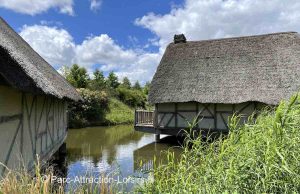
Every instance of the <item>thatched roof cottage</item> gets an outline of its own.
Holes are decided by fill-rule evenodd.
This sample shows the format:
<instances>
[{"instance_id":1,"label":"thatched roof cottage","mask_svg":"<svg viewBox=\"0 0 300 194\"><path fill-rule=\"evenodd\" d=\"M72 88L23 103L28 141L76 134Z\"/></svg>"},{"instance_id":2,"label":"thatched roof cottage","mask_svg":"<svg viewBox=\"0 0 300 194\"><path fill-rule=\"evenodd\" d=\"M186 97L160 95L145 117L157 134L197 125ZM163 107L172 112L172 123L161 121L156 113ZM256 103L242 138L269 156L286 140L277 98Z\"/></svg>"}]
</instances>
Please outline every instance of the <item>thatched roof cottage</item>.
<instances>
[{"instance_id":1,"label":"thatched roof cottage","mask_svg":"<svg viewBox=\"0 0 300 194\"><path fill-rule=\"evenodd\" d=\"M242 37L197 41L186 41L185 35L177 35L174 39L174 43L169 44L163 56L152 81L149 97L150 103L155 104L155 113L154 123L155 133L172 134L176 134L178 130L187 127L187 120L191 121L199 112L201 120L198 125L198 128L216 131L228 131L228 117L234 113L238 113L244 115L244 120L257 109L266 105L277 105L282 99L286 99L299 90L300 82L300 37L298 33L294 32L285 32L270 34Z\"/></svg>"},{"instance_id":2,"label":"thatched roof cottage","mask_svg":"<svg viewBox=\"0 0 300 194\"><path fill-rule=\"evenodd\" d=\"M31 168L35 159L37 153L44 160L48 159L60 146L64 141L67 131L67 115L66 113L68 101L74 100L76 101L82 99L75 89L60 75L38 54L0 17L0 162L5 164L10 168L14 168L21 164L28 168ZM0 173L4 172L4 168L0 165Z\"/></svg>"}]
</instances>

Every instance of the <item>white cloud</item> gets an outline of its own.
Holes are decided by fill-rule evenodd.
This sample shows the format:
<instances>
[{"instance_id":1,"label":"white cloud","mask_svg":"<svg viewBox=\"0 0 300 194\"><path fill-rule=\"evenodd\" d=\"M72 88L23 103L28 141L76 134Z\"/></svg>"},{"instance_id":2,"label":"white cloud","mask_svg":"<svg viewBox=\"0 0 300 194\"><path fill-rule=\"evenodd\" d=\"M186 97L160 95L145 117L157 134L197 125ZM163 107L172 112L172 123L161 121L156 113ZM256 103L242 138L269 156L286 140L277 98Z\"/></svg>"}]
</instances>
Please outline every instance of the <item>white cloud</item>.
<instances>
[{"instance_id":1,"label":"white cloud","mask_svg":"<svg viewBox=\"0 0 300 194\"><path fill-rule=\"evenodd\" d=\"M90 9L95 12L97 12L100 8L102 4L102 0L89 0L91 1L90 5Z\"/></svg>"},{"instance_id":2,"label":"white cloud","mask_svg":"<svg viewBox=\"0 0 300 194\"><path fill-rule=\"evenodd\" d=\"M185 33L188 40L193 40L219 38L234 36L247 35L285 31L300 31L300 1L296 0L272 0L274 1L265 0L186 0L182 6L172 6L170 13L163 15L159 15L150 13L136 20L136 24L150 30L155 36L148 39L151 45L160 48L159 52L155 53L146 52L138 45L132 45L133 49L125 49L106 34L87 37L81 44L75 44L71 36L66 30L59 28L40 25L30 26L24 26L20 34L48 61L53 65L71 64L75 62L85 66L91 72L94 64L100 64L103 71L109 71L113 70L122 78L127 75L132 81L139 80L148 81L152 78L164 50L167 44L172 41L174 34ZM144 48L150 47L147 44Z\"/></svg>"},{"instance_id":3,"label":"white cloud","mask_svg":"<svg viewBox=\"0 0 300 194\"><path fill-rule=\"evenodd\" d=\"M74 63L77 63L87 68L89 72L93 72L93 65L97 64L101 65L101 70L108 72L114 70L121 80L124 76L128 76L133 82L137 80L144 82L151 79L161 56L159 53L150 53L139 50L124 49L106 34L102 34L98 36L87 37L81 44L75 44L71 35L66 30L55 27L51 27L43 25L36 25L32 26L24 26L21 31L20 34L42 57L57 69L64 65L70 65Z\"/></svg>"},{"instance_id":4,"label":"white cloud","mask_svg":"<svg viewBox=\"0 0 300 194\"><path fill-rule=\"evenodd\" d=\"M117 65L120 67L124 65L129 64L134 62L136 56L134 51L130 50L125 50L123 49L112 40L108 35L104 34L103 34L99 36L90 37L77 46L76 53L77 51L77 60L81 64L88 65L92 65L96 63L100 64ZM85 52L88 51L90 52Z\"/></svg>"},{"instance_id":5,"label":"white cloud","mask_svg":"<svg viewBox=\"0 0 300 194\"><path fill-rule=\"evenodd\" d=\"M20 34L33 48L35 50L47 61L54 66L69 64L75 60L73 58L75 54L75 45L72 37L66 30L55 27L50 27L43 25L38 25L28 26L24 25L20 33Z\"/></svg>"},{"instance_id":6,"label":"white cloud","mask_svg":"<svg viewBox=\"0 0 300 194\"><path fill-rule=\"evenodd\" d=\"M44 12L51 8L55 8L59 10L62 13L72 15L74 14L73 7L73 0L0 0L0 7L1 7L12 10L16 12L25 14L34 15Z\"/></svg>"},{"instance_id":7,"label":"white cloud","mask_svg":"<svg viewBox=\"0 0 300 194\"><path fill-rule=\"evenodd\" d=\"M164 15L159 15L152 13L150 13L138 19L134 22L138 25L148 29L154 33L158 38L158 42L162 49L163 50L168 43L172 41L174 34L183 33L185 34L188 40L193 40L219 38L244 35L248 35L284 31L300 31L300 11L300 0L271 0L225 0L186 0L183 6L179 7L175 5L169 13Z\"/></svg>"}]
</instances>

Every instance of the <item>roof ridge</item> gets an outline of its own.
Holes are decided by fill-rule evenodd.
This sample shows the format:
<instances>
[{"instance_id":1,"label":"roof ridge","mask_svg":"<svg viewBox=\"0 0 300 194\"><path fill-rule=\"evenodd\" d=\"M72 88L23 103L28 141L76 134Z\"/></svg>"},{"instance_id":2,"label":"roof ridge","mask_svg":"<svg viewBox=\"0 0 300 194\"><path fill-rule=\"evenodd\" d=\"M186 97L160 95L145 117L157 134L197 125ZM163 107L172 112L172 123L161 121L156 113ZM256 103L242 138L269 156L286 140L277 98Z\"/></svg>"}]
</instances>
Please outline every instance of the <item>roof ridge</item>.
<instances>
[{"instance_id":1,"label":"roof ridge","mask_svg":"<svg viewBox=\"0 0 300 194\"><path fill-rule=\"evenodd\" d=\"M283 34L298 34L298 32L294 31L288 31L284 32L278 32L263 34L251 35L239 36L231 37L221 38L211 39L207 39L191 41L187 41L187 43L204 42L210 41L214 41L231 40L238 40L246 38L258 37L271 36ZM175 43L171 43L169 44L173 44Z\"/></svg>"}]
</instances>

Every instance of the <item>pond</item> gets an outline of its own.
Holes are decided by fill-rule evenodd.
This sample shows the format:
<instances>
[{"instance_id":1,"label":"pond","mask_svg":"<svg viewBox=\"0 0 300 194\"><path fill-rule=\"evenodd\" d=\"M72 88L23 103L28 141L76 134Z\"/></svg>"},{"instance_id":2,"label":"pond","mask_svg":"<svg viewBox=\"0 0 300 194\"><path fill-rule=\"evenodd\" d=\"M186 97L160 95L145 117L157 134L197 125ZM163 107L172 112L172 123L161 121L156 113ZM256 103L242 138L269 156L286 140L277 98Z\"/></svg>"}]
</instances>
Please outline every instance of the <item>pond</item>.
<instances>
[{"instance_id":1,"label":"pond","mask_svg":"<svg viewBox=\"0 0 300 194\"><path fill-rule=\"evenodd\" d=\"M68 136L66 141L67 153L66 157L67 169L66 176L69 178L74 179L75 177L91 175L95 177L103 175L113 174L114 178L122 181L127 180L126 177L136 177L147 176L147 174L140 172L152 169L154 156L156 157L156 161L166 162L166 156L162 151L170 150L178 157L181 151L179 144L175 137L167 136L162 136L159 143L154 143L154 135L134 131L133 126L131 125L118 125L120 126L100 127L95 127L80 129L73 129L68 131ZM126 190L130 190L134 184L130 183L126 185Z\"/></svg>"}]
</instances>

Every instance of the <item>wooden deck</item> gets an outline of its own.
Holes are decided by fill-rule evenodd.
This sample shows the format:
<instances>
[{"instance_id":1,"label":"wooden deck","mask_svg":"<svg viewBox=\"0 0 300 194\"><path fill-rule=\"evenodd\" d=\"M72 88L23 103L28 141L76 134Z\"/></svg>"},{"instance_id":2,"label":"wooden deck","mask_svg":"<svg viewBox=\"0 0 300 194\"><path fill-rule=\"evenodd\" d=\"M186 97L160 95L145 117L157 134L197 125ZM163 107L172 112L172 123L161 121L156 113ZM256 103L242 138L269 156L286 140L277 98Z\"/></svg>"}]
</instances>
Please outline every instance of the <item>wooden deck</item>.
<instances>
[{"instance_id":1,"label":"wooden deck","mask_svg":"<svg viewBox=\"0 0 300 194\"><path fill-rule=\"evenodd\" d=\"M154 115L155 115L154 111L138 110L135 111L135 116L134 127L136 131L139 131L149 133L155 133L154 122Z\"/></svg>"},{"instance_id":2,"label":"wooden deck","mask_svg":"<svg viewBox=\"0 0 300 194\"><path fill-rule=\"evenodd\" d=\"M155 119L156 118L155 113L155 111L140 110L136 110L135 113L135 118L134 127L136 131L138 131L147 133L158 134L156 135L163 134L167 135L180 136L185 134L185 133L182 127L171 127L159 126L161 125L157 123ZM171 113L174 114L176 113Z\"/></svg>"},{"instance_id":3,"label":"wooden deck","mask_svg":"<svg viewBox=\"0 0 300 194\"><path fill-rule=\"evenodd\" d=\"M155 134L158 135L162 134L176 136L184 136L186 135L186 131L190 129L182 127L169 127L168 124L166 126L162 126L161 123L159 123L154 119L158 117L157 116L156 114L163 114L162 118L167 114L171 114L173 115L170 120L174 117L175 118L179 118L177 117L182 116L178 113L168 112L167 113L163 112L158 113L154 111L140 110L136 110L135 112L134 127L136 131ZM206 137L208 133L213 134L218 134L222 133L227 134L229 130L225 129L208 129L196 127L192 130L197 132L201 131L201 135Z\"/></svg>"}]
</instances>

